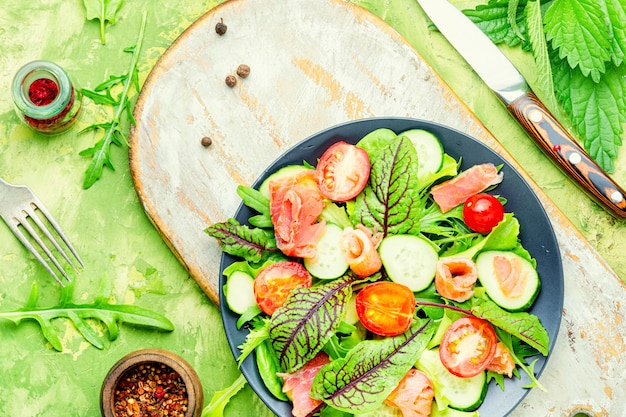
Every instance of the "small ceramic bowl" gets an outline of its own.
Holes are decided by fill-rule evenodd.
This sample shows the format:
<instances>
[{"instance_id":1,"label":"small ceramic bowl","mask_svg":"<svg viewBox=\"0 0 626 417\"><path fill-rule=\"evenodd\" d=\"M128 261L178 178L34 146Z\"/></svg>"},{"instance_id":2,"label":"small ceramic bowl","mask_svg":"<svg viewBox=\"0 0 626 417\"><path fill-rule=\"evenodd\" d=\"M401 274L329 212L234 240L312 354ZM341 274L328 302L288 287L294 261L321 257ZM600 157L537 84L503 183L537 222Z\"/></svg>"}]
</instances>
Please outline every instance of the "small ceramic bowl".
<instances>
[{"instance_id":1,"label":"small ceramic bowl","mask_svg":"<svg viewBox=\"0 0 626 417\"><path fill-rule=\"evenodd\" d=\"M145 412L151 406L153 410L167 408L170 416L175 415L183 417L201 417L203 402L203 394L201 382L197 374L190 364L181 357L171 352L160 349L144 349L130 353L119 360L111 369L105 378L101 389L100 404L101 412L103 417L113 417L133 415L132 410Z\"/></svg>"}]
</instances>

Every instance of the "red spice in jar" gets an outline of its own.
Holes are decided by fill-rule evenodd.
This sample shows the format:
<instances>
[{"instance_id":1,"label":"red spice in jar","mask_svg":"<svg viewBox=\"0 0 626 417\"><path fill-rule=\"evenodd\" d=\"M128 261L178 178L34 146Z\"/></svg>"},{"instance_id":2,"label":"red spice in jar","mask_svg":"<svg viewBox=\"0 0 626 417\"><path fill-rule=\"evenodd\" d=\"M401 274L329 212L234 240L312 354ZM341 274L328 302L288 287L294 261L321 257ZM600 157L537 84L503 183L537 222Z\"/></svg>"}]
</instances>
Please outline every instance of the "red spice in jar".
<instances>
[{"instance_id":1,"label":"red spice in jar","mask_svg":"<svg viewBox=\"0 0 626 417\"><path fill-rule=\"evenodd\" d=\"M47 78L41 78L32 82L32 83L29 87L28 93L30 101L37 106L44 106L50 104L58 96L59 92L59 88L57 84L52 80Z\"/></svg>"},{"instance_id":2,"label":"red spice in jar","mask_svg":"<svg viewBox=\"0 0 626 417\"><path fill-rule=\"evenodd\" d=\"M160 363L150 362L136 365L130 369L123 375L118 383L114 393L114 408L116 417L184 417L188 407L188 396L186 388L181 376L168 366Z\"/></svg>"},{"instance_id":3,"label":"red spice in jar","mask_svg":"<svg viewBox=\"0 0 626 417\"><path fill-rule=\"evenodd\" d=\"M51 129L60 121L66 117L74 105L75 97L75 89L72 87L70 98L66 106L55 116L45 119L38 119L30 117L26 115L23 116L26 121L34 128L41 131L47 131ZM40 95L40 102L45 104L37 104L32 98L30 94L33 85L29 89L29 96L35 105L39 106L43 106L48 104L54 100L54 97L51 101L45 102L48 98L43 99ZM77 116L76 114L67 120L62 122L62 125L72 124Z\"/></svg>"}]
</instances>

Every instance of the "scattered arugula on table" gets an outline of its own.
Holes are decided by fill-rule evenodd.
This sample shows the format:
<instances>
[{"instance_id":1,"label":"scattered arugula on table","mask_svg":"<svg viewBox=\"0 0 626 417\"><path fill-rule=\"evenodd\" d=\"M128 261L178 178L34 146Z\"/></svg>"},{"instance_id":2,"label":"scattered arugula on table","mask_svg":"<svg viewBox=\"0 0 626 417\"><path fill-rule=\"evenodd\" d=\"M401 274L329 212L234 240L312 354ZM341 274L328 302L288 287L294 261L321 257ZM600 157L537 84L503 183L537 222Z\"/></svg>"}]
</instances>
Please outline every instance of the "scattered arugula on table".
<instances>
[{"instance_id":1,"label":"scattered arugula on table","mask_svg":"<svg viewBox=\"0 0 626 417\"><path fill-rule=\"evenodd\" d=\"M69 319L85 340L98 349L104 349L103 336L100 336L88 320L93 319L100 321L107 327L109 340L113 341L118 338L119 330L118 323L122 322L171 332L175 328L167 318L155 312L138 306L121 304L111 304L108 300L111 290L108 280L103 279L99 293L93 303L83 304L77 304L72 301L73 283L67 284L61 291L60 301L57 305L49 307L38 307L39 293L37 282L33 283L28 300L23 307L14 311L0 313L0 320L7 320L19 325L25 320L34 320L40 325L43 335L53 348L58 351L62 351L63 347L54 321L58 319Z\"/></svg>"},{"instance_id":2,"label":"scattered arugula on table","mask_svg":"<svg viewBox=\"0 0 626 417\"><path fill-rule=\"evenodd\" d=\"M82 130L80 133L91 130L104 130L104 136L92 147L81 151L79 155L93 157L86 172L83 184L84 189L90 188L101 176L105 166L115 170L110 158L110 150L112 143L119 146L128 145L127 128L121 128L126 119L134 126L135 122L132 114L133 103L129 95L132 85L138 94L140 90L137 65L146 26L146 15L144 11L140 31L135 46L127 48L123 51L133 53L127 74L117 76L112 76L107 80L96 86L94 90L82 89L83 95L89 98L99 105L109 105L114 107L114 115L111 121L91 125ZM112 90L119 85L122 87L122 91L117 97L113 96Z\"/></svg>"},{"instance_id":3,"label":"scattered arugula on table","mask_svg":"<svg viewBox=\"0 0 626 417\"><path fill-rule=\"evenodd\" d=\"M518 46L525 50L532 51L537 67L539 89L551 100L555 97L568 115L572 125L582 139L584 148L597 163L609 173L614 171L614 161L617 157L624 131L623 125L626 121L626 31L623 26L626 16L626 3L621 0L524 0L491 0L487 3L464 11L496 44L503 43L509 46Z\"/></svg>"},{"instance_id":4,"label":"scattered arugula on table","mask_svg":"<svg viewBox=\"0 0 626 417\"><path fill-rule=\"evenodd\" d=\"M83 0L84 5L86 10L87 20L99 19L100 23L100 36L102 45L106 44L105 29L106 22L115 23L117 13L123 2L123 0Z\"/></svg>"}]
</instances>

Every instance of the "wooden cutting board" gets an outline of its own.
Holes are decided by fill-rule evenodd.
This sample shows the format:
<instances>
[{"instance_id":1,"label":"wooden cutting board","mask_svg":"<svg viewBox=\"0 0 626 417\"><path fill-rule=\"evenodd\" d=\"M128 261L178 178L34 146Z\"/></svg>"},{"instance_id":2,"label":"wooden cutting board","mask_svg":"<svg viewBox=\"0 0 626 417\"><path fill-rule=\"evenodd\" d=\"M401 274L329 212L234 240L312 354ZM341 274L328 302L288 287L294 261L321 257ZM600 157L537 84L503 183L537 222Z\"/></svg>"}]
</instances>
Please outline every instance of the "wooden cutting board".
<instances>
[{"instance_id":1,"label":"wooden cutting board","mask_svg":"<svg viewBox=\"0 0 626 417\"><path fill-rule=\"evenodd\" d=\"M208 225L232 217L240 202L235 190L238 184L250 185L272 161L298 142L320 130L345 121L378 116L406 116L440 123L472 135L512 162L539 196L552 221L561 248L565 278L565 304L559 340L541 379L548 391L533 390L513 416L569 415L580 409L597 416L626 415L622 399L626 397L625 358L626 317L620 304L626 293L623 283L479 121L399 34L377 17L363 9L340 0L296 0L284 1L232 0L217 6L193 24L166 52L148 77L136 106L137 125L131 133L130 165L135 187L146 212L173 252L210 299L218 303L219 245L203 231ZM242 63L251 68L248 78L238 77L235 87L226 86L225 80ZM228 29L222 37L216 33L215 26L222 18ZM211 137L212 144L205 148L201 143L202 137Z\"/></svg>"}]
</instances>

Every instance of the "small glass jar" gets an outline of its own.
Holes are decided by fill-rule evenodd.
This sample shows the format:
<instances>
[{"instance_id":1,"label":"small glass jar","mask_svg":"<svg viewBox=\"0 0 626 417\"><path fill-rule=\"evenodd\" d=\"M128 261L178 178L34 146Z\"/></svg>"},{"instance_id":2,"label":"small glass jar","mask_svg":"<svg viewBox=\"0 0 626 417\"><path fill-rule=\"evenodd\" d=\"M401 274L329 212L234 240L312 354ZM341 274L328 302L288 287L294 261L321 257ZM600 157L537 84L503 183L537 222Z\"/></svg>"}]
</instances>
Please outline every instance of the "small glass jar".
<instances>
[{"instance_id":1,"label":"small glass jar","mask_svg":"<svg viewBox=\"0 0 626 417\"><path fill-rule=\"evenodd\" d=\"M47 61L34 61L25 65L19 70L14 78L12 88L12 95L17 114L26 125L39 132L47 134L56 134L64 132L72 126L77 119L81 108L82 95L79 89L75 88L74 84L66 72L57 64Z\"/></svg>"}]
</instances>

